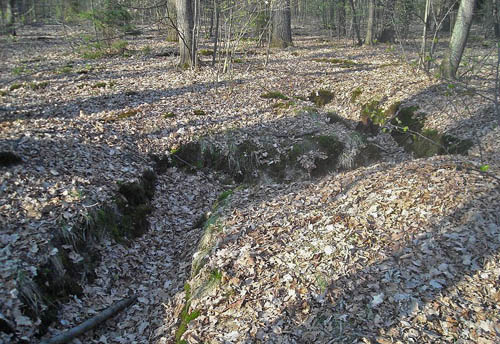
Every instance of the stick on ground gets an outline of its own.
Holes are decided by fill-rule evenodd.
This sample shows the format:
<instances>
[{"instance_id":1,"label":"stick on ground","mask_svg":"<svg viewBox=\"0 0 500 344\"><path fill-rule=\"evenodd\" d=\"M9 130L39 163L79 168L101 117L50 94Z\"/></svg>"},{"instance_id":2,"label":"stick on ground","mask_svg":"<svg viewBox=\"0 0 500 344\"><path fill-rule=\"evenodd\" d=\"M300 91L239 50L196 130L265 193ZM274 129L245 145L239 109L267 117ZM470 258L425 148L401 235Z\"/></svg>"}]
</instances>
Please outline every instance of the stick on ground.
<instances>
[{"instance_id":1,"label":"stick on ground","mask_svg":"<svg viewBox=\"0 0 500 344\"><path fill-rule=\"evenodd\" d=\"M110 307L91 318L79 325L50 339L41 342L41 344L57 344L66 343L89 330L95 327L109 318L118 313L133 303L137 298L137 296L134 296L118 302L114 304Z\"/></svg>"}]
</instances>

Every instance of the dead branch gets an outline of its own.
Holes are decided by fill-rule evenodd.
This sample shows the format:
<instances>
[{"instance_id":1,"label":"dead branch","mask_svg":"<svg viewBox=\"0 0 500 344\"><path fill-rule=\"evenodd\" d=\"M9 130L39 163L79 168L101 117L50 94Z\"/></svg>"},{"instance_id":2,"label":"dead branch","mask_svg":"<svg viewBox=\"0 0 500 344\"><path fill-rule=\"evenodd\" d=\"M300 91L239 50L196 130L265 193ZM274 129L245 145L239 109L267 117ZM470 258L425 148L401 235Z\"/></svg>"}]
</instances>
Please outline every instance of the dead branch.
<instances>
[{"instance_id":1,"label":"dead branch","mask_svg":"<svg viewBox=\"0 0 500 344\"><path fill-rule=\"evenodd\" d=\"M80 335L102 323L108 319L121 311L133 303L137 298L137 296L133 296L129 298L121 301L120 301L79 325L50 339L41 342L41 344L59 344L66 343L70 341Z\"/></svg>"}]
</instances>

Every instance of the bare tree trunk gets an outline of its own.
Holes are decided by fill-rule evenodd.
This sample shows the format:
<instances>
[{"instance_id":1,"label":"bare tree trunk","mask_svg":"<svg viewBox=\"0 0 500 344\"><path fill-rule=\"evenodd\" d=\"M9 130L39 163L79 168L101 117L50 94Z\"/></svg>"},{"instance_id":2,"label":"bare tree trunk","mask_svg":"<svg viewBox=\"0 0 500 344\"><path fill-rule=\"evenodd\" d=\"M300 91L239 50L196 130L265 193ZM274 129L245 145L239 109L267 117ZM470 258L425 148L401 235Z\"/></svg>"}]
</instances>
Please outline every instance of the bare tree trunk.
<instances>
[{"instance_id":1,"label":"bare tree trunk","mask_svg":"<svg viewBox=\"0 0 500 344\"><path fill-rule=\"evenodd\" d=\"M273 6L272 20L273 24L273 28L271 42L272 47L286 48L288 46L292 45L291 21L290 4L290 0L276 0Z\"/></svg>"},{"instance_id":2,"label":"bare tree trunk","mask_svg":"<svg viewBox=\"0 0 500 344\"><path fill-rule=\"evenodd\" d=\"M448 50L441 65L441 71L444 76L450 78L456 78L456 73L458 69L468 37L472 21L473 13L475 4L475 0L461 0L456 20Z\"/></svg>"},{"instance_id":3,"label":"bare tree trunk","mask_svg":"<svg viewBox=\"0 0 500 344\"><path fill-rule=\"evenodd\" d=\"M500 38L500 30L499 13L499 7L498 0L492 0L492 10L493 20L494 32L495 38Z\"/></svg>"},{"instance_id":4,"label":"bare tree trunk","mask_svg":"<svg viewBox=\"0 0 500 344\"><path fill-rule=\"evenodd\" d=\"M422 41L420 53L420 60L419 64L425 68L426 53L427 47L427 30L429 26L429 15L431 3L431 0L426 0L426 3L424 17L424 24L422 37Z\"/></svg>"},{"instance_id":5,"label":"bare tree trunk","mask_svg":"<svg viewBox=\"0 0 500 344\"><path fill-rule=\"evenodd\" d=\"M6 10L5 17L6 15L7 33L16 36L15 23L15 1L13 0L8 0L6 4Z\"/></svg>"},{"instance_id":6,"label":"bare tree trunk","mask_svg":"<svg viewBox=\"0 0 500 344\"><path fill-rule=\"evenodd\" d=\"M179 66L182 68L187 68L192 66L193 52L191 50L193 46L193 25L194 27L193 15L192 0L176 0L177 16L177 22L179 38L179 45L180 57Z\"/></svg>"},{"instance_id":7,"label":"bare tree trunk","mask_svg":"<svg viewBox=\"0 0 500 344\"><path fill-rule=\"evenodd\" d=\"M168 0L167 5L167 14L168 18L167 33L167 40L171 42L174 42L179 40L179 38L177 30L177 21L176 4L176 0Z\"/></svg>"},{"instance_id":8,"label":"bare tree trunk","mask_svg":"<svg viewBox=\"0 0 500 344\"><path fill-rule=\"evenodd\" d=\"M346 33L346 23L345 0L341 0L337 11L338 21L338 33L339 37L345 35Z\"/></svg>"},{"instance_id":9,"label":"bare tree trunk","mask_svg":"<svg viewBox=\"0 0 500 344\"><path fill-rule=\"evenodd\" d=\"M357 44L360 45L362 45L362 41L360 31L358 20L356 13L354 2L354 0L349 0L350 5L351 9L351 12L353 23L354 28L357 40Z\"/></svg>"},{"instance_id":10,"label":"bare tree trunk","mask_svg":"<svg viewBox=\"0 0 500 344\"><path fill-rule=\"evenodd\" d=\"M374 36L373 31L374 33L375 19L375 0L369 0L368 14L366 35L364 44L367 45L373 45L374 41Z\"/></svg>"},{"instance_id":11,"label":"bare tree trunk","mask_svg":"<svg viewBox=\"0 0 500 344\"><path fill-rule=\"evenodd\" d=\"M215 32L212 61L212 66L215 66L217 53L219 34L219 26L220 12L217 0L214 0L213 5L214 5L215 19Z\"/></svg>"}]
</instances>

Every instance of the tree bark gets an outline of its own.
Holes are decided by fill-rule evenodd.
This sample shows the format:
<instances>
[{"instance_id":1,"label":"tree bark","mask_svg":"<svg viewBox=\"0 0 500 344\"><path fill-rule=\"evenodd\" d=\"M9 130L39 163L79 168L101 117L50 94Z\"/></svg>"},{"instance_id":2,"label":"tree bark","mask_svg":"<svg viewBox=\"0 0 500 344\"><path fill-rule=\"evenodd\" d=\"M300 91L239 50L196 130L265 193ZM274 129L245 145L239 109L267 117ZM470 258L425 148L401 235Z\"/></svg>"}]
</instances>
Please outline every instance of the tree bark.
<instances>
[{"instance_id":1,"label":"tree bark","mask_svg":"<svg viewBox=\"0 0 500 344\"><path fill-rule=\"evenodd\" d=\"M475 0L461 0L448 50L441 64L441 71L443 76L452 79L456 78L456 74L465 48L472 22L475 3Z\"/></svg>"},{"instance_id":2,"label":"tree bark","mask_svg":"<svg viewBox=\"0 0 500 344\"><path fill-rule=\"evenodd\" d=\"M273 5L272 22L273 26L271 42L271 46L281 48L285 48L292 45L291 20L290 4L290 0L276 0Z\"/></svg>"},{"instance_id":3,"label":"tree bark","mask_svg":"<svg viewBox=\"0 0 500 344\"><path fill-rule=\"evenodd\" d=\"M177 26L179 37L179 47L180 57L179 66L182 68L188 68L192 66L192 62L194 53L192 50L193 46L193 30L194 24L193 15L192 0L176 0L177 18Z\"/></svg>"},{"instance_id":4,"label":"tree bark","mask_svg":"<svg viewBox=\"0 0 500 344\"><path fill-rule=\"evenodd\" d=\"M375 20L375 0L369 0L368 12L367 27L366 35L364 44L367 45L373 45L374 41L374 33L373 35Z\"/></svg>"},{"instance_id":5,"label":"tree bark","mask_svg":"<svg viewBox=\"0 0 500 344\"><path fill-rule=\"evenodd\" d=\"M168 0L167 3L167 13L168 19L167 17L168 22L167 27L167 40L171 42L174 42L179 40L177 29L177 25L176 0Z\"/></svg>"},{"instance_id":6,"label":"tree bark","mask_svg":"<svg viewBox=\"0 0 500 344\"><path fill-rule=\"evenodd\" d=\"M362 45L362 41L360 31L358 20L356 13L354 2L353 0L349 0L350 5L351 9L351 12L353 23L354 28L357 40L357 44L360 45Z\"/></svg>"},{"instance_id":7,"label":"tree bark","mask_svg":"<svg viewBox=\"0 0 500 344\"><path fill-rule=\"evenodd\" d=\"M338 6L337 12L338 20L337 29L338 27L338 36L344 36L346 33L346 26L345 28L346 23L345 0L341 0Z\"/></svg>"},{"instance_id":8,"label":"tree bark","mask_svg":"<svg viewBox=\"0 0 500 344\"><path fill-rule=\"evenodd\" d=\"M420 54L420 60L419 64L425 68L426 59L427 47L427 32L429 25L429 16L430 10L431 0L426 0L425 10L424 17L424 25L423 30L421 47Z\"/></svg>"},{"instance_id":9,"label":"tree bark","mask_svg":"<svg viewBox=\"0 0 500 344\"><path fill-rule=\"evenodd\" d=\"M7 0L6 7L6 13L5 13L7 28L7 33L16 36L15 23L15 0Z\"/></svg>"},{"instance_id":10,"label":"tree bark","mask_svg":"<svg viewBox=\"0 0 500 344\"><path fill-rule=\"evenodd\" d=\"M495 38L500 38L500 31L499 12L499 7L498 0L492 0L492 12L493 18L494 34Z\"/></svg>"}]
</instances>

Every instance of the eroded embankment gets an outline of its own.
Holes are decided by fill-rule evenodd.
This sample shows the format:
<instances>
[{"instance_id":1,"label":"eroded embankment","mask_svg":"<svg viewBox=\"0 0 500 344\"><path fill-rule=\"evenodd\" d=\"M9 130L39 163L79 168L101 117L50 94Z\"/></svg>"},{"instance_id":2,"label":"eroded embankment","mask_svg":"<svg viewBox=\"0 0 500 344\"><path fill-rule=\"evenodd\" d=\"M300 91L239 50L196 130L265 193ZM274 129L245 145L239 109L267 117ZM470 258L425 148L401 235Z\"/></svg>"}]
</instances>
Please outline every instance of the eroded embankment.
<instances>
[{"instance_id":1,"label":"eroded embankment","mask_svg":"<svg viewBox=\"0 0 500 344\"><path fill-rule=\"evenodd\" d=\"M17 284L21 299L24 304L23 312L34 320L40 319L38 330L38 335L44 335L52 322L56 320L59 306L61 302L66 302L71 295L81 296L83 287L97 277L94 271L100 259L98 250L96 248L101 240L106 237L111 237L116 241L124 243L144 234L149 228L148 216L151 212L151 202L154 192L156 173L148 169L136 182L122 183L118 184L114 199L96 210L91 211L86 219L75 226L71 228L64 227L53 234L48 246L47 260L39 266L34 279L27 279L22 273L18 274ZM72 259L73 252L79 254L78 259Z\"/></svg>"},{"instance_id":2,"label":"eroded embankment","mask_svg":"<svg viewBox=\"0 0 500 344\"><path fill-rule=\"evenodd\" d=\"M392 136L394 142L417 157L459 153L466 153L472 144L468 141L460 140L451 136L424 129L425 114L418 112L416 107L404 107L397 103L383 111L376 102L362 106L362 121L358 123L349 123L333 113L325 113L315 108L300 109L294 119L298 122L305 120L318 124L287 136L278 134L269 128L262 128L258 137L249 135L245 130L233 131L214 137L205 137L172 150L169 158L157 160L160 166L181 166L192 170L203 169L213 169L225 172L236 181L245 185L267 183L278 184L299 182L333 173L352 170L384 161L385 149L378 146L375 136L383 131ZM221 195L203 226L204 231L191 265L191 278L185 285L183 306L178 315L177 329L175 333L175 342L182 342L183 334L187 331L189 323L200 316L200 310L190 306L194 303L211 294L223 278L223 271L206 265L218 248L235 239L238 235L228 237L220 218L230 203L233 192L227 191Z\"/></svg>"},{"instance_id":3,"label":"eroded embankment","mask_svg":"<svg viewBox=\"0 0 500 344\"><path fill-rule=\"evenodd\" d=\"M417 156L463 152L469 148L469 144L436 132L422 130L425 117L414 108L401 107L399 103L382 112L378 104L373 102L362 106L362 121L358 125L348 122L334 113L325 113L314 107L296 109L296 115L286 119L286 123L273 123L264 127L237 129L204 137L175 148L165 157L154 156L155 171L161 173L174 166L191 170L213 170L221 172L237 183L290 183L323 176L330 173L355 169L362 166L367 166L384 160L384 149L370 136L388 128L397 143ZM83 286L95 278L94 268L100 259L95 246L104 236L110 236L117 242L127 242L147 232L156 175L154 171L146 171L137 182L119 184L113 201L92 212L86 220L75 227L55 233L49 247L49 259L38 268L36 279L31 280L19 278L18 283L25 314L34 319L40 318L39 334L43 335L57 316L58 305L72 295L81 295ZM220 277L217 271L200 275L206 261L216 245L220 230L216 222L221 210L231 194L228 190L219 199L210 215L202 219L204 231L192 263L191 275L197 282L186 291L186 308L180 317L179 340L188 323L197 315L189 312L190 298L204 294ZM324 92L313 92L309 98L319 106L323 105ZM83 258L75 263L69 256L73 250ZM287 128L286 132L281 132L281 127Z\"/></svg>"}]
</instances>

